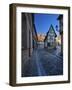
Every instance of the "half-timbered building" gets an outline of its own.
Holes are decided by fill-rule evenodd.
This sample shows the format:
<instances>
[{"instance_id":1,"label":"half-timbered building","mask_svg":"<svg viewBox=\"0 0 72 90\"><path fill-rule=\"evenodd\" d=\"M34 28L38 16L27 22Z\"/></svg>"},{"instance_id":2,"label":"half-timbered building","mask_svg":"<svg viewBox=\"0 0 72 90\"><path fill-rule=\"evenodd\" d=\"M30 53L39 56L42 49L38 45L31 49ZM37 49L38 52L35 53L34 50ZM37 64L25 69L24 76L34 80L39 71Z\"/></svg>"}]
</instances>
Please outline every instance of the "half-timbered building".
<instances>
[{"instance_id":1,"label":"half-timbered building","mask_svg":"<svg viewBox=\"0 0 72 90\"><path fill-rule=\"evenodd\" d=\"M56 38L55 40L56 36L57 36L53 27L53 25L51 25L48 31L44 40L44 46L48 48L49 49L55 48L56 46Z\"/></svg>"}]
</instances>

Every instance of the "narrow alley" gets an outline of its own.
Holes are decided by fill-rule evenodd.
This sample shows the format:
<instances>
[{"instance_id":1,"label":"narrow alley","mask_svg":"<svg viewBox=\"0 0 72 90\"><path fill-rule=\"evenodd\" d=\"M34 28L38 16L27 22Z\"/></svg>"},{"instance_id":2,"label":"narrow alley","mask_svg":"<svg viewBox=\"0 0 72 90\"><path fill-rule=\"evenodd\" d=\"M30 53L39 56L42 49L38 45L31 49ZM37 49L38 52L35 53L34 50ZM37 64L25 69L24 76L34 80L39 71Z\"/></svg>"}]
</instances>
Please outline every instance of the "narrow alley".
<instances>
[{"instance_id":1,"label":"narrow alley","mask_svg":"<svg viewBox=\"0 0 72 90\"><path fill-rule=\"evenodd\" d=\"M37 76L48 76L51 75L49 76L54 75L62 75L63 73L63 59L58 53L57 55L58 49L54 49L51 51L52 50L48 50L44 48L38 47L40 48L35 49L33 52L32 57L31 55L30 59L29 59L23 64L22 62L22 77L26 77Z\"/></svg>"}]
</instances>

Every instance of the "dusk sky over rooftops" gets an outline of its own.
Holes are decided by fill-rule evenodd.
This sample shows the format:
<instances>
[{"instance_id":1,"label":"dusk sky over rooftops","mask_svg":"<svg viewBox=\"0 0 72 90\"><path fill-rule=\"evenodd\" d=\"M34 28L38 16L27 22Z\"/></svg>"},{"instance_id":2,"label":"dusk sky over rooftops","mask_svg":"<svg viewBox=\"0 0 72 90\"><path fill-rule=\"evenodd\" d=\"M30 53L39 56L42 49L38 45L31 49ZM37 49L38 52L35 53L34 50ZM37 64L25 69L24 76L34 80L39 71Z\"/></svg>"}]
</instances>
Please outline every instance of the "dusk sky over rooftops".
<instances>
[{"instance_id":1,"label":"dusk sky over rooftops","mask_svg":"<svg viewBox=\"0 0 72 90\"><path fill-rule=\"evenodd\" d=\"M51 24L52 24L57 35L58 33L56 30L56 25L58 25L58 20L57 19L59 15L60 14L34 14L34 17L36 29L38 34L42 34L46 35L46 33L47 33L49 29Z\"/></svg>"}]
</instances>

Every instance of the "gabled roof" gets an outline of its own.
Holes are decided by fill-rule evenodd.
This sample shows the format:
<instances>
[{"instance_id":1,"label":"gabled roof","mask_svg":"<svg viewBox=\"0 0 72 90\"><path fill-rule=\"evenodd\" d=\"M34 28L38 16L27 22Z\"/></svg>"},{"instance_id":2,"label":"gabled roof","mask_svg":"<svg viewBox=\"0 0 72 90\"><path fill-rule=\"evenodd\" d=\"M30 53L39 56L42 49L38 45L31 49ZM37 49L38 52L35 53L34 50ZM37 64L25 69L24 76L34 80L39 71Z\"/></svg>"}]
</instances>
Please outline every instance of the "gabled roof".
<instances>
[{"instance_id":1,"label":"gabled roof","mask_svg":"<svg viewBox=\"0 0 72 90\"><path fill-rule=\"evenodd\" d=\"M45 41L48 36L49 33L52 27L53 32L54 30L55 36L56 38L57 36L57 34L56 34L52 24L51 25L48 31L44 40Z\"/></svg>"},{"instance_id":2,"label":"gabled roof","mask_svg":"<svg viewBox=\"0 0 72 90\"><path fill-rule=\"evenodd\" d=\"M57 36L54 29L52 23L51 25L48 32L47 32L48 34L52 27L53 32L54 30L55 36L56 37Z\"/></svg>"}]
</instances>

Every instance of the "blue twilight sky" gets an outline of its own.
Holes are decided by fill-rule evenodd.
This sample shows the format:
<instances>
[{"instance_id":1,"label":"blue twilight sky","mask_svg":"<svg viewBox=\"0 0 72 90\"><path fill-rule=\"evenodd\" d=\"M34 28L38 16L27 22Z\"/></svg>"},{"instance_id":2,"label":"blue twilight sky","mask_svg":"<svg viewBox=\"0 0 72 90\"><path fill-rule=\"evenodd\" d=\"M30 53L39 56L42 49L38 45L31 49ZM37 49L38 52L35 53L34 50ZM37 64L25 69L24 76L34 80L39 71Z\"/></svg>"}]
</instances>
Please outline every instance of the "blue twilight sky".
<instances>
[{"instance_id":1,"label":"blue twilight sky","mask_svg":"<svg viewBox=\"0 0 72 90\"><path fill-rule=\"evenodd\" d=\"M49 29L51 24L52 24L57 35L58 33L56 30L56 25L58 25L58 20L57 19L59 15L60 14L34 14L35 25L36 27L37 33L41 34L45 34L46 36L46 32L47 33Z\"/></svg>"}]
</instances>

